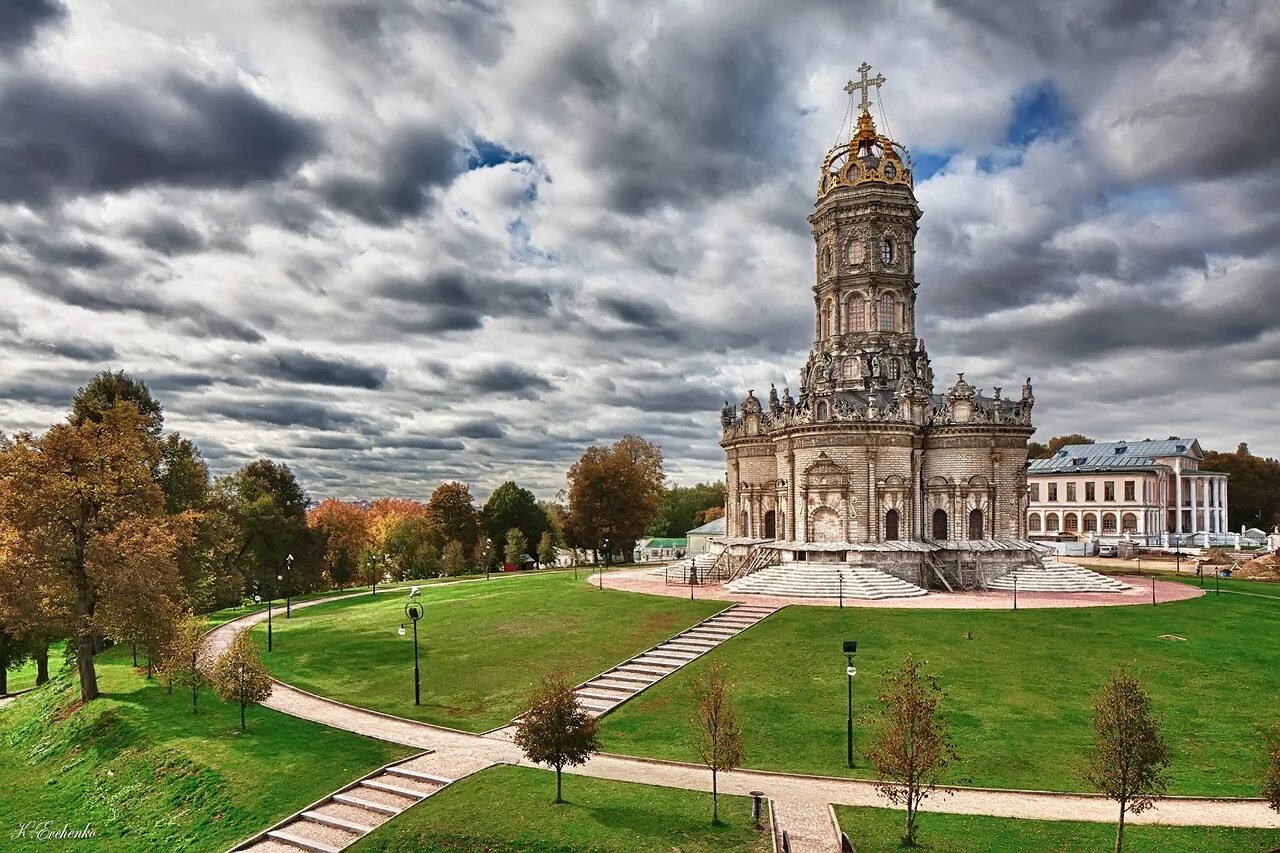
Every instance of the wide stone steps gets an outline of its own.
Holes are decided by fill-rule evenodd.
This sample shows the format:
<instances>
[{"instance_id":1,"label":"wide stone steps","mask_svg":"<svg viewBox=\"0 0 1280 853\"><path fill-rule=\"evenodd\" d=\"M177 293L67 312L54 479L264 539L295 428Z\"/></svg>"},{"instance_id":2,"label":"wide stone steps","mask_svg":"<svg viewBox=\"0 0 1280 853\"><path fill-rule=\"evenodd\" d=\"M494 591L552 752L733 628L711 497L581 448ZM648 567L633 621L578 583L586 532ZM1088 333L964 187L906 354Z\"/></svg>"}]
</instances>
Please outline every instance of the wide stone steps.
<instances>
[{"instance_id":1,"label":"wide stone steps","mask_svg":"<svg viewBox=\"0 0 1280 853\"><path fill-rule=\"evenodd\" d=\"M258 853L338 853L387 820L434 793L451 781L397 765L389 767L370 778L360 780L329 796L326 800L275 826L232 850Z\"/></svg>"},{"instance_id":2,"label":"wide stone steps","mask_svg":"<svg viewBox=\"0 0 1280 853\"><path fill-rule=\"evenodd\" d=\"M593 678L574 689L580 703L591 716L602 716L666 676L710 651L720 644L775 612L777 608L757 605L736 604L654 647Z\"/></svg>"},{"instance_id":3,"label":"wide stone steps","mask_svg":"<svg viewBox=\"0 0 1280 853\"><path fill-rule=\"evenodd\" d=\"M725 588L735 592L788 597L825 598L844 598L874 600L926 596L926 590L876 569L840 563L789 562L767 568L727 583Z\"/></svg>"},{"instance_id":4,"label":"wide stone steps","mask_svg":"<svg viewBox=\"0 0 1280 853\"><path fill-rule=\"evenodd\" d=\"M1132 588L1128 585L1108 576L1071 564L1051 560L1042 565L1028 564L987 584L991 590L1011 591L1015 588L1014 576L1018 592L1060 592L1067 593L1120 592Z\"/></svg>"}]
</instances>

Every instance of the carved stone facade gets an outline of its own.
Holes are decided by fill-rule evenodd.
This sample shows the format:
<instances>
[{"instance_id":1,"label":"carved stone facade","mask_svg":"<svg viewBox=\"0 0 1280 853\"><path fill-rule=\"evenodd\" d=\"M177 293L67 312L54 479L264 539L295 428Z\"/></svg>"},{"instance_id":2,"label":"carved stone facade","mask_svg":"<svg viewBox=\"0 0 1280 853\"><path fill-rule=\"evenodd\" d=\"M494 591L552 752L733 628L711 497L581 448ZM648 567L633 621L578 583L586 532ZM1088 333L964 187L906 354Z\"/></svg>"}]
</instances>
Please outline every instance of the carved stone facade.
<instances>
[{"instance_id":1,"label":"carved stone facade","mask_svg":"<svg viewBox=\"0 0 1280 853\"><path fill-rule=\"evenodd\" d=\"M825 159L814 213L808 218L815 243L815 331L812 349L799 377L798 396L772 386L764 403L751 390L738 405L726 403L722 413L722 444L727 456L727 537L803 542L871 543L897 540L1026 539L1026 463L1034 398L1029 378L1016 398L1004 398L1001 387L983 395L960 376L945 393L934 393L934 376L925 344L915 333L917 283L914 278L914 248L921 211L915 199L909 158L900 146L878 133L865 107L850 141L835 147Z\"/></svg>"}]
</instances>

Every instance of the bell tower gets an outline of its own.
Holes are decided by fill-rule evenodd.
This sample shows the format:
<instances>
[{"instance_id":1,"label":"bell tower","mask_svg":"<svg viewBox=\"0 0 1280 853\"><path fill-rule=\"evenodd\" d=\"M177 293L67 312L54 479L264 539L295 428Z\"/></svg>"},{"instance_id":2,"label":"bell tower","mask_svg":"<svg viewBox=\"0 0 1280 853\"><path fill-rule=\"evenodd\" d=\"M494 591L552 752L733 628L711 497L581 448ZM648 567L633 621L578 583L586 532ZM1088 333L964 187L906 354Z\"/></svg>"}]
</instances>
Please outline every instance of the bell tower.
<instances>
[{"instance_id":1,"label":"bell tower","mask_svg":"<svg viewBox=\"0 0 1280 853\"><path fill-rule=\"evenodd\" d=\"M886 82L882 74L868 79L869 64L859 66L860 79L845 86L851 100L859 92L858 115L850 139L831 148L823 162L814 213L808 217L815 243L815 350L805 374L825 377L828 390L861 390L876 385L883 387L909 377L928 384L927 359L915 331L916 284L914 277L914 244L921 212L913 193L913 175L906 149L878 131L870 112L869 90Z\"/></svg>"}]
</instances>

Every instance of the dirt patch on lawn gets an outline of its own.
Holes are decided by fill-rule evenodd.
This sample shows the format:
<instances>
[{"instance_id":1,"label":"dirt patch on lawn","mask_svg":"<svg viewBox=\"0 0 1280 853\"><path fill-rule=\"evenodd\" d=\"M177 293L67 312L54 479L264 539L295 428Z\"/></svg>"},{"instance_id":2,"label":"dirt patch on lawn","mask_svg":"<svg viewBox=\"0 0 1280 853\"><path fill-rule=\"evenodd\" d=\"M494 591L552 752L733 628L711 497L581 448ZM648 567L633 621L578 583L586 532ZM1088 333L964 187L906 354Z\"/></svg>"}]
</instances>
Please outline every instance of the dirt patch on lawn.
<instances>
[{"instance_id":1,"label":"dirt patch on lawn","mask_svg":"<svg viewBox=\"0 0 1280 853\"><path fill-rule=\"evenodd\" d=\"M1266 554L1244 562L1232 570L1232 576L1244 579L1280 582L1280 559L1272 554Z\"/></svg>"}]
</instances>

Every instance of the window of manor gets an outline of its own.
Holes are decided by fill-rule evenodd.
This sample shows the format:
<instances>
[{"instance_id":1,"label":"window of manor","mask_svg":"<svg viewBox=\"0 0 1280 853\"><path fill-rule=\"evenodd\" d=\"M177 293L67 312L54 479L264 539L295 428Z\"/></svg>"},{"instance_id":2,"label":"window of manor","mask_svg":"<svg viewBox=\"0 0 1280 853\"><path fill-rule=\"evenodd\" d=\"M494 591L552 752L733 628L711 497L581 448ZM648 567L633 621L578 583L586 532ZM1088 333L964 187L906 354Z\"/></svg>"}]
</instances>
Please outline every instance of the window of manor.
<instances>
[{"instance_id":1,"label":"window of manor","mask_svg":"<svg viewBox=\"0 0 1280 853\"><path fill-rule=\"evenodd\" d=\"M1115 485L1114 481L1106 481L1104 484L1104 501L1111 502L1115 501Z\"/></svg>"},{"instance_id":2,"label":"window of manor","mask_svg":"<svg viewBox=\"0 0 1280 853\"><path fill-rule=\"evenodd\" d=\"M1056 502L1058 499L1058 483L1049 483L1047 487L1048 502Z\"/></svg>"},{"instance_id":3,"label":"window of manor","mask_svg":"<svg viewBox=\"0 0 1280 853\"><path fill-rule=\"evenodd\" d=\"M1134 501L1136 498L1136 481L1129 480L1124 482L1124 501Z\"/></svg>"},{"instance_id":4,"label":"window of manor","mask_svg":"<svg viewBox=\"0 0 1280 853\"><path fill-rule=\"evenodd\" d=\"M1066 502L1075 502L1077 499L1077 487L1076 483L1066 483Z\"/></svg>"},{"instance_id":5,"label":"window of manor","mask_svg":"<svg viewBox=\"0 0 1280 853\"><path fill-rule=\"evenodd\" d=\"M1096 501L1096 494L1095 483L1091 482L1085 482L1085 502L1092 502Z\"/></svg>"},{"instance_id":6,"label":"window of manor","mask_svg":"<svg viewBox=\"0 0 1280 853\"><path fill-rule=\"evenodd\" d=\"M1039 502L1040 498L1040 483L1032 483L1030 486L1030 500L1034 502Z\"/></svg>"}]
</instances>

